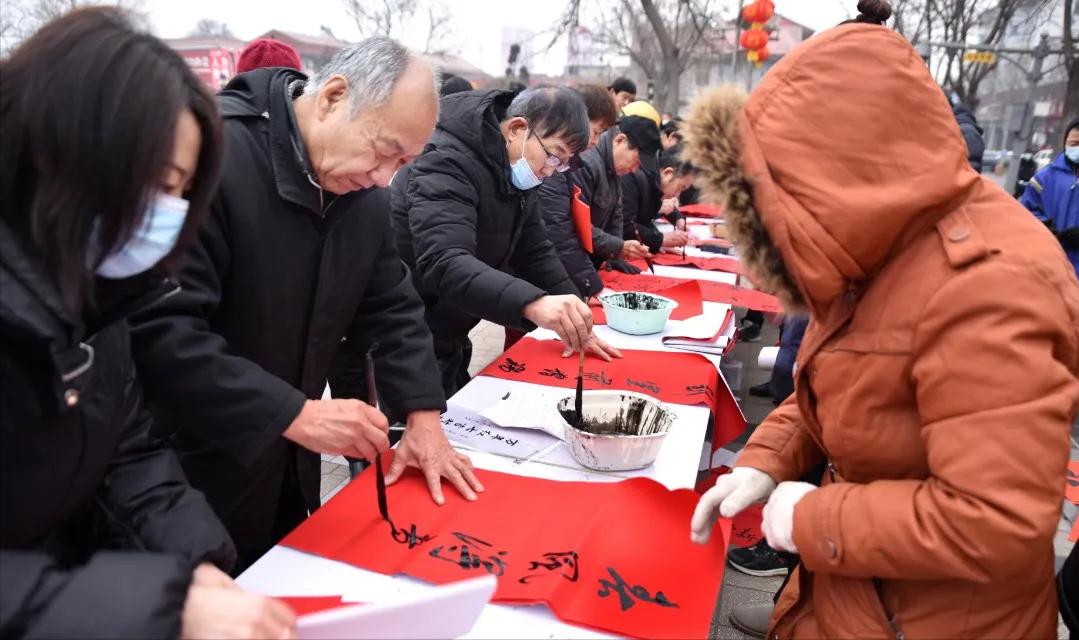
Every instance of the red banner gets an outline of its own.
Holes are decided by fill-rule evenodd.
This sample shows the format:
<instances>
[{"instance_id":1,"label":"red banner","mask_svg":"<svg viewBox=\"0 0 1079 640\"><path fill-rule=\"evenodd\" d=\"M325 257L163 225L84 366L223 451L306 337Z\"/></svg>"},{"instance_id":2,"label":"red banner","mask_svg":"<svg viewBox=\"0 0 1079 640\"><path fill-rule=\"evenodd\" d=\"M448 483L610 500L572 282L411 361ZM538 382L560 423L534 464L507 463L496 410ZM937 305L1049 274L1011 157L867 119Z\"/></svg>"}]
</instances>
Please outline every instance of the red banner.
<instances>
[{"instance_id":1,"label":"red banner","mask_svg":"<svg viewBox=\"0 0 1079 640\"><path fill-rule=\"evenodd\" d=\"M571 207L571 215L577 235L582 247L591 255L594 251L592 236L592 226L590 210L590 206L584 203L580 200L581 190L579 186L574 185L572 190Z\"/></svg>"},{"instance_id":2,"label":"red banner","mask_svg":"<svg viewBox=\"0 0 1079 640\"><path fill-rule=\"evenodd\" d=\"M689 256L684 258L679 255L667 253L661 253L651 258L655 265L692 267L709 271L721 271L740 275L745 273L744 267L737 259L726 257L711 257ZM642 260L631 262L643 270L647 268L647 264Z\"/></svg>"},{"instance_id":3,"label":"red banner","mask_svg":"<svg viewBox=\"0 0 1079 640\"><path fill-rule=\"evenodd\" d=\"M713 451L741 435L746 427L746 421L733 397L712 362L700 355L692 353L658 352L622 349L623 358L616 358L607 363L592 355L586 356L584 390L599 389L633 391L652 396L663 402L688 405L703 405L712 409L714 420ZM478 374L504 379L570 389L576 388L576 358L562 358L563 344L556 340L542 341L525 337Z\"/></svg>"},{"instance_id":4,"label":"red banner","mask_svg":"<svg viewBox=\"0 0 1079 640\"><path fill-rule=\"evenodd\" d=\"M687 216L700 217L723 218L723 208L717 205L699 203L693 204L683 205L679 207L679 212Z\"/></svg>"},{"instance_id":5,"label":"red banner","mask_svg":"<svg viewBox=\"0 0 1079 640\"><path fill-rule=\"evenodd\" d=\"M695 280L699 283L704 301L730 304L735 306L758 310L769 313L779 313L782 309L778 299L771 295L760 291L712 281ZM602 271L601 275L604 285L615 290L629 290L660 294L665 289L685 281L684 279L656 276L644 273L636 275L625 274L615 271Z\"/></svg>"},{"instance_id":6,"label":"red banner","mask_svg":"<svg viewBox=\"0 0 1079 640\"><path fill-rule=\"evenodd\" d=\"M679 305L672 313L670 318L674 320L682 320L703 314L703 298L701 288L698 282L694 280L685 280L679 283L658 291L648 292L675 300ZM601 303L590 304L593 315L593 324L607 324L605 314ZM620 289L607 286L614 291L631 291L634 289Z\"/></svg>"},{"instance_id":7,"label":"red banner","mask_svg":"<svg viewBox=\"0 0 1079 640\"><path fill-rule=\"evenodd\" d=\"M343 602L341 595L334 596L277 596L276 599L281 601L290 607L297 616L302 616L327 610L349 606L355 606L360 603L350 602Z\"/></svg>"},{"instance_id":8,"label":"red banner","mask_svg":"<svg viewBox=\"0 0 1079 640\"><path fill-rule=\"evenodd\" d=\"M703 638L707 635L721 585L731 522L720 521L711 543L702 546L689 542L689 522L699 495L690 490L670 491L650 479L637 478L615 483L563 482L475 470L486 489L477 502L468 502L451 490L441 508L432 503L424 476L413 469L386 491L392 523L378 517L374 474L369 468L281 542L286 546L388 575L403 574L440 584L491 573L499 580L494 602L523 604L544 603L564 621L624 635L654 638Z\"/></svg>"}]
</instances>

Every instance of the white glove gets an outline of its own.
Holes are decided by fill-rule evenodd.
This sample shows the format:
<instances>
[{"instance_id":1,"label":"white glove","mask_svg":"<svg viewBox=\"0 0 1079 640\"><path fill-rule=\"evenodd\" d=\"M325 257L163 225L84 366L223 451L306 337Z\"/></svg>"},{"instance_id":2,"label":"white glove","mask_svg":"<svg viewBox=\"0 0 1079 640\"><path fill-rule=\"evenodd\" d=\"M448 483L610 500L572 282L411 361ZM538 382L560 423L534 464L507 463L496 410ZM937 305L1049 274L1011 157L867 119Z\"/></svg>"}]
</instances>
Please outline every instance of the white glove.
<instances>
[{"instance_id":1,"label":"white glove","mask_svg":"<svg viewBox=\"0 0 1079 640\"><path fill-rule=\"evenodd\" d=\"M769 545L775 550L792 553L799 553L793 541L793 515L795 506L805 495L819 488L813 484L802 482L783 482L776 487L763 510L762 531Z\"/></svg>"},{"instance_id":2,"label":"white glove","mask_svg":"<svg viewBox=\"0 0 1079 640\"><path fill-rule=\"evenodd\" d=\"M714 487L707 491L700 499L691 520L691 540L702 545L708 541L713 525L719 516L731 518L751 504L766 499L776 487L776 482L766 473L750 467L737 467L729 473L719 476Z\"/></svg>"}]
</instances>

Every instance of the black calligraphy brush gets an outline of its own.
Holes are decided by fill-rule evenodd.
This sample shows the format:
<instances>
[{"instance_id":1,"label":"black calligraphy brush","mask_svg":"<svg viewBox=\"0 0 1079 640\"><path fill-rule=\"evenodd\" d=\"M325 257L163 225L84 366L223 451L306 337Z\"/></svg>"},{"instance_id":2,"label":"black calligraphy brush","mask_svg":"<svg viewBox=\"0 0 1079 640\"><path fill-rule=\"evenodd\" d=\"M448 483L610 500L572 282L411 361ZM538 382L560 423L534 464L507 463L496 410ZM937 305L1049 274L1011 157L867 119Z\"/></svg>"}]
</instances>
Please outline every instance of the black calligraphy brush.
<instances>
[{"instance_id":1,"label":"black calligraphy brush","mask_svg":"<svg viewBox=\"0 0 1079 640\"><path fill-rule=\"evenodd\" d=\"M585 351L583 346L579 355L579 367L576 387L575 404L575 427L579 429L583 428L583 379L584 371Z\"/></svg>"},{"instance_id":2,"label":"black calligraphy brush","mask_svg":"<svg viewBox=\"0 0 1079 640\"><path fill-rule=\"evenodd\" d=\"M646 255L644 259L652 275L655 275L654 265L651 259ZM637 241L641 244L644 245L643 241L638 228L634 226L635 233Z\"/></svg>"},{"instance_id":3,"label":"black calligraphy brush","mask_svg":"<svg viewBox=\"0 0 1079 640\"><path fill-rule=\"evenodd\" d=\"M389 522L388 509L385 478L380 456L376 454L374 462L376 470L376 486L379 512L385 521ZM368 403L377 409L378 403L374 364L372 354L378 347L378 342L372 344L366 355L366 375L367 397Z\"/></svg>"}]
</instances>

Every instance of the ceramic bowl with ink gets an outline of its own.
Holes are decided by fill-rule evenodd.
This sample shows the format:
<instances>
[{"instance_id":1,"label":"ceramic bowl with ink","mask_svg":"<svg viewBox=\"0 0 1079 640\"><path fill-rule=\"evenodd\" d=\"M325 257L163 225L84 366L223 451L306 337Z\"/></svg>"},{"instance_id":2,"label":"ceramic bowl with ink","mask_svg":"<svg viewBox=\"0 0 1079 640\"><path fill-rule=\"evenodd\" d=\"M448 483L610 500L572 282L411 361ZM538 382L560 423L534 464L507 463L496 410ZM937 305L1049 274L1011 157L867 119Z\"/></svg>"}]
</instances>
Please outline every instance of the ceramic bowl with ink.
<instances>
[{"instance_id":1,"label":"ceramic bowl with ink","mask_svg":"<svg viewBox=\"0 0 1079 640\"><path fill-rule=\"evenodd\" d=\"M575 396L564 397L556 407L566 424L564 429L565 439L575 460L587 468L603 471L620 471L644 468L654 462L673 423L673 414L659 402L649 396L632 392L595 390L583 392L582 403L583 420L580 428L575 427Z\"/></svg>"},{"instance_id":2,"label":"ceramic bowl with ink","mask_svg":"<svg viewBox=\"0 0 1079 640\"><path fill-rule=\"evenodd\" d=\"M605 294L599 297L606 317L608 326L617 331L632 335L645 335L658 333L663 331L672 312L678 306L677 302L669 298L649 293L630 291L632 292L617 292Z\"/></svg>"}]
</instances>

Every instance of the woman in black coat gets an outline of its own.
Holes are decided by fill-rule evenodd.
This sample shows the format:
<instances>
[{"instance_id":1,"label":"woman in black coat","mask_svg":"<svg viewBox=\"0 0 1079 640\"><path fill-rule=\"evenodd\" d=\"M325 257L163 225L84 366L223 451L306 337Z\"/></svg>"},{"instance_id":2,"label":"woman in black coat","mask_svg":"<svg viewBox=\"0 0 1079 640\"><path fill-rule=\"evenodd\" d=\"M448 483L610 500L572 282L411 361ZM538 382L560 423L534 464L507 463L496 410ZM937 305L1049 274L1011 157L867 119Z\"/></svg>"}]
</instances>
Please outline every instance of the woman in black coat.
<instances>
[{"instance_id":1,"label":"woman in black coat","mask_svg":"<svg viewBox=\"0 0 1079 640\"><path fill-rule=\"evenodd\" d=\"M236 557L231 541L203 497L189 486L172 451L152 437L131 357L126 316L176 291L176 284L156 272L191 243L216 182L221 152L220 121L212 98L178 55L152 36L137 32L119 10L79 10L45 26L0 65L0 422L0 637L287 637L293 633L294 616L282 603L244 592L224 574Z\"/></svg>"}]
</instances>

